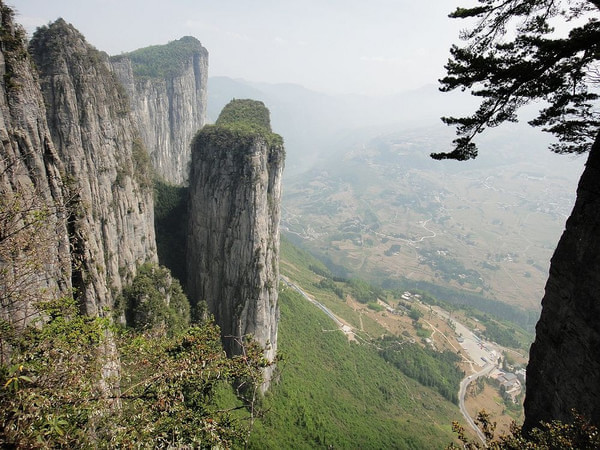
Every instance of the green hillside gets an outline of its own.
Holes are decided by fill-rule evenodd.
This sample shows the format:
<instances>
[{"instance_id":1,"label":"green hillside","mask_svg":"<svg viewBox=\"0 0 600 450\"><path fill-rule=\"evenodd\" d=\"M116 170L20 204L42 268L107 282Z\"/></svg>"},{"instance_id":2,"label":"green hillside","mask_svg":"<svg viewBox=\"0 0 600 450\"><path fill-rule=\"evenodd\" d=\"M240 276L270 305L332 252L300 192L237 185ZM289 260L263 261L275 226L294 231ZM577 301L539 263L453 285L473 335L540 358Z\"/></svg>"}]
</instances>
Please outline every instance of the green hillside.
<instances>
[{"instance_id":1,"label":"green hillside","mask_svg":"<svg viewBox=\"0 0 600 450\"><path fill-rule=\"evenodd\" d=\"M291 288L282 283L280 293L281 320L279 331L279 352L285 358L279 365L281 373L279 382L274 384L264 400L263 409L268 412L256 422L251 437L251 448L262 449L303 448L442 448L454 440L450 427L453 420L460 420L458 408L433 391L407 377L393 365L386 362L373 344L352 342L340 331L329 317ZM282 246L283 268L293 266L303 288L318 269L317 262L307 254L284 242ZM329 302L336 302L334 293L313 284L310 291L320 299L330 297ZM337 303L344 305L338 297Z\"/></svg>"}]
</instances>

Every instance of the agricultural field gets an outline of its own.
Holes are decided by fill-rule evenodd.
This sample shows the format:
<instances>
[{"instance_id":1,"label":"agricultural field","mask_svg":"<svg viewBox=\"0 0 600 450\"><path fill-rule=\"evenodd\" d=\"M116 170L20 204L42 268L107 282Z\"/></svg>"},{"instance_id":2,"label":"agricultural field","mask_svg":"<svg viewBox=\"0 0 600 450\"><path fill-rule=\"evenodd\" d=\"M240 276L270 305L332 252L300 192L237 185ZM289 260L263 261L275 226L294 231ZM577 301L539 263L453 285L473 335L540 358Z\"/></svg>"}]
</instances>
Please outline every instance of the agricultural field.
<instances>
[{"instance_id":1,"label":"agricultural field","mask_svg":"<svg viewBox=\"0 0 600 450\"><path fill-rule=\"evenodd\" d=\"M282 230L296 243L319 255L334 271L337 266L346 270L342 275L357 275L381 284L398 282L423 282L460 289L530 311L538 311L551 256L572 207L580 162L565 159L564 171L553 164L515 158L472 165L458 163L446 164L430 161L427 156L441 138L431 136L418 138L410 135L389 135L338 156L335 161L288 183L284 195Z\"/></svg>"}]
</instances>

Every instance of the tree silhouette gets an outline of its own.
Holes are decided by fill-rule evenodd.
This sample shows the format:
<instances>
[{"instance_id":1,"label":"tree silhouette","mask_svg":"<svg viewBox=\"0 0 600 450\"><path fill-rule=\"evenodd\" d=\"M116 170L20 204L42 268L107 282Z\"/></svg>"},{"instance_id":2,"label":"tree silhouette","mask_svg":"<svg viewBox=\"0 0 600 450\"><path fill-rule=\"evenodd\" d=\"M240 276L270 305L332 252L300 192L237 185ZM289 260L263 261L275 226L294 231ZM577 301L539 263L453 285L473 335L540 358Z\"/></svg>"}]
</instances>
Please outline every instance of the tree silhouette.
<instances>
[{"instance_id":1,"label":"tree silhouette","mask_svg":"<svg viewBox=\"0 0 600 450\"><path fill-rule=\"evenodd\" d=\"M486 128L517 120L516 112L522 106L533 101L544 101L545 105L536 118L529 123L555 135L559 141L551 146L551 150L558 153L582 153L590 150L600 123L600 115L597 109L597 88L600 82L600 23L596 17L600 9L600 1L576 0L479 0L479 6L468 8L457 8L449 17L476 20L475 27L460 34L467 43L464 47L452 46L450 60L446 66L447 76L441 80L441 90L447 92L455 89L470 90L472 95L483 98L480 106L472 116L441 118L447 125L457 125L457 137L454 141L455 150L445 153L432 153L433 159L449 159L466 160L477 157L477 148L472 139ZM561 22L572 25L567 37L560 37L552 24Z\"/></svg>"}]
</instances>

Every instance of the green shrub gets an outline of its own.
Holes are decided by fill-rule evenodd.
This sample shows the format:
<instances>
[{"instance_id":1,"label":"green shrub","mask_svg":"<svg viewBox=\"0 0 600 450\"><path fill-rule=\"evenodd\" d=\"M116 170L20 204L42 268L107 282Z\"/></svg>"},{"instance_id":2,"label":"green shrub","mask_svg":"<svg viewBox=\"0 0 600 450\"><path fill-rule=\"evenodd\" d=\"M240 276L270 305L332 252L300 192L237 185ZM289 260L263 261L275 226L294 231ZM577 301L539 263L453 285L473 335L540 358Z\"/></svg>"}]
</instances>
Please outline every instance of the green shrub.
<instances>
[{"instance_id":1,"label":"green shrub","mask_svg":"<svg viewBox=\"0 0 600 450\"><path fill-rule=\"evenodd\" d=\"M133 175L136 180L142 189L148 189L152 188L154 172L148 153L140 137L136 136L133 140L132 147Z\"/></svg>"},{"instance_id":2,"label":"green shrub","mask_svg":"<svg viewBox=\"0 0 600 450\"><path fill-rule=\"evenodd\" d=\"M459 385L465 374L456 366L461 358L454 353L449 351L439 352L413 344L405 342L398 342L395 338L385 337L380 340L379 345L381 349L380 354L385 360L394 365L406 375L418 381L423 385L433 388L450 401L458 404L458 395Z\"/></svg>"},{"instance_id":3,"label":"green shrub","mask_svg":"<svg viewBox=\"0 0 600 450\"><path fill-rule=\"evenodd\" d=\"M374 286L363 280L354 278L349 280L348 283L351 288L351 292L353 296L358 302L365 303L374 302L380 297L386 297L380 289Z\"/></svg>"},{"instance_id":4,"label":"green shrub","mask_svg":"<svg viewBox=\"0 0 600 450\"><path fill-rule=\"evenodd\" d=\"M384 310L384 308L380 305L377 303L373 302L369 302L367 305L368 308L374 311L379 312Z\"/></svg>"},{"instance_id":5,"label":"green shrub","mask_svg":"<svg viewBox=\"0 0 600 450\"><path fill-rule=\"evenodd\" d=\"M127 325L139 330L155 328L164 328L169 335L176 334L189 326L190 320L190 305L178 281L171 276L169 270L152 263L146 263L139 267L138 272L131 285L124 288L119 300L119 304L125 315Z\"/></svg>"},{"instance_id":6,"label":"green shrub","mask_svg":"<svg viewBox=\"0 0 600 450\"><path fill-rule=\"evenodd\" d=\"M423 318L423 314L419 308L415 307L411 307L409 313L408 312L409 317L415 321L418 321L422 316Z\"/></svg>"}]
</instances>

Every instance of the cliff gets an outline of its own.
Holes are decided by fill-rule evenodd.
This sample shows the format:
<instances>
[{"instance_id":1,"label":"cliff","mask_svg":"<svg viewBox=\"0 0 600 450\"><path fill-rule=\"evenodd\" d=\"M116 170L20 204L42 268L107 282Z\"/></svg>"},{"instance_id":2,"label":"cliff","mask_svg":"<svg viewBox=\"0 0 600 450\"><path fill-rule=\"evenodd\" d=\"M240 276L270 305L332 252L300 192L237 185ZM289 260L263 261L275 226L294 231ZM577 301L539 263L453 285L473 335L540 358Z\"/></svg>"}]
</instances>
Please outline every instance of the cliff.
<instances>
[{"instance_id":1,"label":"cliff","mask_svg":"<svg viewBox=\"0 0 600 450\"><path fill-rule=\"evenodd\" d=\"M192 145L192 163L190 182L187 274L191 302L205 301L221 330L223 343L228 354L240 354L243 337L250 335L265 348L265 357L272 362L277 349L279 253L279 233L281 180L284 163L283 139L271 132L268 111L262 102L247 100L234 100L224 108L215 126L207 126L198 133Z\"/></svg>"},{"instance_id":2,"label":"cliff","mask_svg":"<svg viewBox=\"0 0 600 450\"><path fill-rule=\"evenodd\" d=\"M112 69L124 87L131 100L132 111L143 141L150 154L153 166L158 174L167 181L174 184L182 184L187 182L190 158L190 144L195 134L205 123L207 96L208 52L194 37L185 37L165 45L148 47L128 54L111 57Z\"/></svg>"},{"instance_id":3,"label":"cliff","mask_svg":"<svg viewBox=\"0 0 600 450\"><path fill-rule=\"evenodd\" d=\"M525 401L525 428L529 430L542 421L558 420L571 421L573 408L590 419L593 424L600 425L600 328L597 323L600 316L600 303L597 296L600 291L600 238L600 139L599 135L589 155L587 163L579 183L576 202L551 261L550 272L542 302L542 313L536 328L536 338L530 350L530 359L527 370L527 393Z\"/></svg>"},{"instance_id":4,"label":"cliff","mask_svg":"<svg viewBox=\"0 0 600 450\"><path fill-rule=\"evenodd\" d=\"M156 260L155 240L153 222L152 173L147 154L130 113L127 96L110 70L108 56L89 45L76 29L61 19L48 26L38 29L31 41L29 49L38 69L50 133L58 159L62 162L68 192L69 206L66 221L71 251L70 285L74 288L85 312L92 315L99 314L104 307L112 307L116 296L135 274L137 266L148 260Z\"/></svg>"},{"instance_id":5,"label":"cliff","mask_svg":"<svg viewBox=\"0 0 600 450\"><path fill-rule=\"evenodd\" d=\"M141 136L154 126L147 123L138 131L140 115L130 108L130 96L115 74L115 64L135 70L134 58L111 63L108 56L92 47L75 28L61 19L36 31L27 48L23 31L13 25L10 10L0 4L3 23L0 33L0 72L4 81L0 105L0 137L2 153L0 160L0 247L1 319L25 324L34 313L33 302L73 295L84 313L92 317L109 315L119 295L130 284L143 263L157 261L153 207L153 170ZM235 101L225 109L216 126L205 127L193 140L194 156L189 200L188 257L189 289L195 302L206 300L222 331L224 346L230 356L241 352L244 338L250 335L265 348L264 357L273 362L277 350L279 234L280 206L284 151L281 137L271 132L269 112L261 102ZM173 83L180 79L179 101L173 95L165 108L148 115L153 121L168 110L169 137L191 126L185 116L203 116L204 102L194 95L202 90L202 51L165 76ZM102 368L103 379L119 380L119 358L113 341L108 335ZM152 79L133 83L134 88L154 85ZM199 46L197 41L185 38L186 45ZM108 393L111 386L101 387Z\"/></svg>"},{"instance_id":6,"label":"cliff","mask_svg":"<svg viewBox=\"0 0 600 450\"><path fill-rule=\"evenodd\" d=\"M33 312L32 304L40 300L48 300L68 293L70 285L70 257L67 224L64 217L68 203L64 194L63 167L52 141L46 119L43 97L39 88L39 81L31 60L26 50L25 32L12 22L12 12L0 2L0 78L3 82L0 91L0 319L19 325L25 324Z\"/></svg>"}]
</instances>

